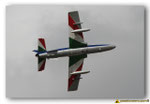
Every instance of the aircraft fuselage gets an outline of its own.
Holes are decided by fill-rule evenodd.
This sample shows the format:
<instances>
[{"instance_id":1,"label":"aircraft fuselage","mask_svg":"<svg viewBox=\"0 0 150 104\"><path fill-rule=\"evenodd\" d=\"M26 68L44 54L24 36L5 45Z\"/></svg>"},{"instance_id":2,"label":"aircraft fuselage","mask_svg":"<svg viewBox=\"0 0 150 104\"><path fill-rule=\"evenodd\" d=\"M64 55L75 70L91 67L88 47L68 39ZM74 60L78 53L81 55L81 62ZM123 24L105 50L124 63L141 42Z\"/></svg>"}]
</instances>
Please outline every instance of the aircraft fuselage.
<instances>
[{"instance_id":1,"label":"aircraft fuselage","mask_svg":"<svg viewBox=\"0 0 150 104\"><path fill-rule=\"evenodd\" d=\"M115 47L116 46L107 44L104 44L100 45L88 45L87 47L75 48L63 48L50 51L48 51L38 54L38 57L43 58L49 58L47 59L51 58L55 58L69 56L73 56L77 55L88 54L100 52L111 50L115 48Z\"/></svg>"}]
</instances>

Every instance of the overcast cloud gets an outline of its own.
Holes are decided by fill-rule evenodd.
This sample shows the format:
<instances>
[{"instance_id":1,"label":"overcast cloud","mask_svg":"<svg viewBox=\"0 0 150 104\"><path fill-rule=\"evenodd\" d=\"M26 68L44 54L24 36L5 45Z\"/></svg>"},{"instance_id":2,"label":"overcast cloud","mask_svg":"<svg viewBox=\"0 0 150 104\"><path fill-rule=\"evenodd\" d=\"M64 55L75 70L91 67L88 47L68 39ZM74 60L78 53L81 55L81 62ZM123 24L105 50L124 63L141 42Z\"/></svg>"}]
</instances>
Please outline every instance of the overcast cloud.
<instances>
[{"instance_id":1,"label":"overcast cloud","mask_svg":"<svg viewBox=\"0 0 150 104\"><path fill-rule=\"evenodd\" d=\"M11 5L6 8L6 68L7 80L6 78L7 89L6 93L7 97L28 98L52 98L56 97L61 98L115 98L139 98L144 97L144 6L107 6L91 5L81 6L83 5L75 6L69 5L65 6L61 5ZM67 92L68 70L68 57L61 58L49 60L47 60L44 72L37 72L37 59L32 51L32 50L37 49L37 39L41 37L45 38L47 49L51 50L59 48L68 47L68 22L67 13L70 11L79 11L80 20L84 22L83 27L92 29L90 30L92 31L84 33L85 41L89 44L111 44L116 45L116 48L113 50L101 53L89 55L85 60L83 70L90 70L90 73L82 76L83 79L80 80L78 91L72 92Z\"/></svg>"}]
</instances>

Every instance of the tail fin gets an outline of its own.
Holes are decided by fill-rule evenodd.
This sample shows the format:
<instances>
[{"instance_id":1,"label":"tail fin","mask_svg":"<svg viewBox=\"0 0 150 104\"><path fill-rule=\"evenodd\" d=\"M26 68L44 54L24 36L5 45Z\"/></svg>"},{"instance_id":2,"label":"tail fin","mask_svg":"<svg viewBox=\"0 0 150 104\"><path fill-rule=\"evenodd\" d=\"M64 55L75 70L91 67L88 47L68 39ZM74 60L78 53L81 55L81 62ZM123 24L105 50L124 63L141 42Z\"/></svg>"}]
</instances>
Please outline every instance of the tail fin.
<instances>
[{"instance_id":1,"label":"tail fin","mask_svg":"<svg viewBox=\"0 0 150 104\"><path fill-rule=\"evenodd\" d=\"M46 48L45 41L43 38L39 38L38 43L38 52L46 52ZM40 71L44 70L46 61L46 58L42 58L38 57L38 71Z\"/></svg>"}]
</instances>

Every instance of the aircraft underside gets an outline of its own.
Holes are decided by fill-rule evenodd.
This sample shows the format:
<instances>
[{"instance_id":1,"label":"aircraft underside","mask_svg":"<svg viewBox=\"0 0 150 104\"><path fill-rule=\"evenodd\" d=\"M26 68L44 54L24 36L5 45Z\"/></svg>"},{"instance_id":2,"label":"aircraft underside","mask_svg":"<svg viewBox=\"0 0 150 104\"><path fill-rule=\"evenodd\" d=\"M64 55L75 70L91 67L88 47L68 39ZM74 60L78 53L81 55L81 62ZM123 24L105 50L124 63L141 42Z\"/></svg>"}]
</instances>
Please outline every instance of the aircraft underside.
<instances>
[{"instance_id":1,"label":"aircraft underside","mask_svg":"<svg viewBox=\"0 0 150 104\"><path fill-rule=\"evenodd\" d=\"M71 49L67 48L69 49L65 48L64 50L58 50L60 49L49 51L48 51L45 53L39 55L38 57L43 58L55 58L69 56L73 56L85 54L95 53L107 51L115 48L115 46L111 45L101 45L103 46L88 47L79 48Z\"/></svg>"},{"instance_id":2,"label":"aircraft underside","mask_svg":"<svg viewBox=\"0 0 150 104\"><path fill-rule=\"evenodd\" d=\"M78 88L79 82L81 78L81 74L85 74L91 72L89 71L82 71L82 70L84 59L85 58L87 57L87 54L102 52L114 49L115 47L116 46L107 44L95 45L86 45L88 44L84 42L84 39L83 32L91 31L89 30L91 29L85 28L82 29L81 24L84 22L80 22L80 20L79 16L78 11L73 11L68 13L68 18L69 36L69 46L68 48L64 48L48 51L46 49L45 41L43 38L39 38L38 41L38 50L34 50L35 53L36 51L36 56L38 59L38 71L43 71L45 68L46 59L56 58L68 56L69 57L68 79L68 91L76 91Z\"/></svg>"}]
</instances>

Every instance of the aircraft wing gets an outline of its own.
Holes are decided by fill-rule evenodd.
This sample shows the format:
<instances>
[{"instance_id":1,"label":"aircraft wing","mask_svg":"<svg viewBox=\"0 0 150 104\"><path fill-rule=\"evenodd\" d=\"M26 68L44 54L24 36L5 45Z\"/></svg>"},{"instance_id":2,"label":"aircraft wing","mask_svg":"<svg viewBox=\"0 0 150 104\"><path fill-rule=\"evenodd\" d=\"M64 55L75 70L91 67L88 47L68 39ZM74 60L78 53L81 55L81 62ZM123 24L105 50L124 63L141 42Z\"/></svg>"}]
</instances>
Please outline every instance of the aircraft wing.
<instances>
[{"instance_id":1,"label":"aircraft wing","mask_svg":"<svg viewBox=\"0 0 150 104\"><path fill-rule=\"evenodd\" d=\"M70 12L68 13L68 17L69 33L69 48L78 48L88 46L86 45L88 44L84 43L84 39L83 34L82 32L71 32L75 30L81 29L81 23L79 17L79 15L77 11L72 11L74 12ZM74 91L78 89L79 82L81 78L80 77L82 73L81 72L83 65L84 58L88 57L87 56L87 54L82 54L84 55L70 56L69 57L69 71L68 75L69 73L68 84L68 91ZM75 72L79 72L75 74L72 73Z\"/></svg>"},{"instance_id":2,"label":"aircraft wing","mask_svg":"<svg viewBox=\"0 0 150 104\"><path fill-rule=\"evenodd\" d=\"M72 31L76 30L81 29L81 23L83 22L80 22L78 11L72 11L74 12L69 12L68 14L68 18L69 32L69 47L71 48L75 48L84 47L88 45L85 43L84 44L84 40L83 33L81 32L76 32L78 33L74 32L76 33L72 32Z\"/></svg>"}]
</instances>

